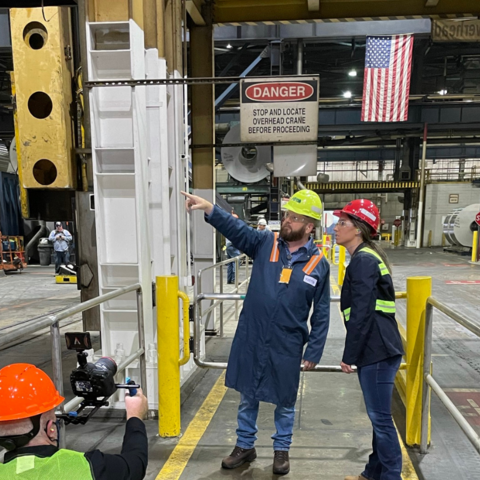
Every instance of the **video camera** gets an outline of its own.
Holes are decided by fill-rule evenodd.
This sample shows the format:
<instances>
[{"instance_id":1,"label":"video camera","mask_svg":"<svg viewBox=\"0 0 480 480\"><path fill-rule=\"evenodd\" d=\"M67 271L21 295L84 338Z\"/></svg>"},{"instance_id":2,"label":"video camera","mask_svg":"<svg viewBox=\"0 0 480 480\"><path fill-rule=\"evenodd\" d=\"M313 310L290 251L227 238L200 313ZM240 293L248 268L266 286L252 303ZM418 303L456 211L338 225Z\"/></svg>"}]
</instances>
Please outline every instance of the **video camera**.
<instances>
[{"instance_id":1,"label":"video camera","mask_svg":"<svg viewBox=\"0 0 480 480\"><path fill-rule=\"evenodd\" d=\"M87 358L88 354L84 351L92 348L91 340L89 332L84 332L78 333L65 333L67 349L77 351L77 359L79 366L70 373L70 381L74 395L84 398L77 411L57 415L57 418L63 419L66 424L84 424L103 406L108 406L108 399L120 388L129 389L132 396L136 394L137 390L140 386L128 378L126 380L127 384L116 384L114 378L117 372L117 365L115 361L108 357L103 357L94 363L88 363ZM93 407L88 414L79 415L84 411L86 407Z\"/></svg>"}]
</instances>

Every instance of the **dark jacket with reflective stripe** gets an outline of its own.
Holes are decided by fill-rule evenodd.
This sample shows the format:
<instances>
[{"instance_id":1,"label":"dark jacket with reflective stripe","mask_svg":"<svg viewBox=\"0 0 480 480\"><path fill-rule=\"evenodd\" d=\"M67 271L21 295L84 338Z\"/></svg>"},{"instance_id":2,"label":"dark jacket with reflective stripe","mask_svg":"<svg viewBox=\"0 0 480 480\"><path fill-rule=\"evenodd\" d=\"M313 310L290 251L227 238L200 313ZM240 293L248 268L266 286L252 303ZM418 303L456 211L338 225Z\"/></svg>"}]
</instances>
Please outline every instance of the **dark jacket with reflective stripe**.
<instances>
[{"instance_id":1,"label":"dark jacket with reflective stripe","mask_svg":"<svg viewBox=\"0 0 480 480\"><path fill-rule=\"evenodd\" d=\"M312 244L293 261L291 278L288 284L279 283L282 267L289 264L287 244L281 239L277 240L274 256L273 251L275 235L270 231L257 231L216 206L210 216L206 216L206 220L215 227L236 246L254 260L250 282L231 349L226 376L226 385L254 399L287 407L295 405L298 389L303 348L308 343L303 359L318 363L322 355L329 325L330 290L329 281L329 264L323 256L311 272L309 267L320 253L317 247ZM308 324L309 315L311 328L309 333ZM314 310L310 317L311 306Z\"/></svg>"},{"instance_id":2,"label":"dark jacket with reflective stripe","mask_svg":"<svg viewBox=\"0 0 480 480\"><path fill-rule=\"evenodd\" d=\"M341 294L341 309L343 313L347 332L343 357L343 362L349 365L364 366L404 353L400 336L395 317L395 293L391 277L382 266L382 262L370 252L360 251L368 246L362 243L355 251L347 268Z\"/></svg>"}]
</instances>

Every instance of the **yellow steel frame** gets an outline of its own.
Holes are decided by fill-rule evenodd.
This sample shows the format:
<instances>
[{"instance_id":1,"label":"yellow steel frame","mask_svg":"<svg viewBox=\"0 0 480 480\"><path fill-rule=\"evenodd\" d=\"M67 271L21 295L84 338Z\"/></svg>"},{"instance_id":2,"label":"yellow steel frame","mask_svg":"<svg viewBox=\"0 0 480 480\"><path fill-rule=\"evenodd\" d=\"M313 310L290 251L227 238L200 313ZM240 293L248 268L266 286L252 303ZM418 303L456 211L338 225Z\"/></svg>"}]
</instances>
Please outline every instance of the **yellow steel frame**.
<instances>
[{"instance_id":1,"label":"yellow steel frame","mask_svg":"<svg viewBox=\"0 0 480 480\"><path fill-rule=\"evenodd\" d=\"M379 19L389 20L415 16L434 17L476 15L480 14L480 6L478 0L441 0L436 6L426 7L426 0L406 0L402 1L392 0L320 0L320 9L316 11L308 11L308 0L215 0L214 23L255 22L282 21L320 21L326 19L345 19L350 22L356 19Z\"/></svg>"}]
</instances>

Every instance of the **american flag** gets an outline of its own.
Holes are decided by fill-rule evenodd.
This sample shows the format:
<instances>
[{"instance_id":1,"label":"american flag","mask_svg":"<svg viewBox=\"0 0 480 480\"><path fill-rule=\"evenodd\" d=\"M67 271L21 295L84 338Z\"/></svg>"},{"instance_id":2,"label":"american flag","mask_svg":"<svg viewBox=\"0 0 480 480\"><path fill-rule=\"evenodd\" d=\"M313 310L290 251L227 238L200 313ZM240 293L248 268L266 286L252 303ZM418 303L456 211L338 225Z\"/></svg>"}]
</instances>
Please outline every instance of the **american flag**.
<instances>
[{"instance_id":1,"label":"american flag","mask_svg":"<svg viewBox=\"0 0 480 480\"><path fill-rule=\"evenodd\" d=\"M408 106L411 71L411 63L413 44L413 35L396 35L392 36L367 37L361 121L390 122L406 121L408 117Z\"/></svg>"}]
</instances>

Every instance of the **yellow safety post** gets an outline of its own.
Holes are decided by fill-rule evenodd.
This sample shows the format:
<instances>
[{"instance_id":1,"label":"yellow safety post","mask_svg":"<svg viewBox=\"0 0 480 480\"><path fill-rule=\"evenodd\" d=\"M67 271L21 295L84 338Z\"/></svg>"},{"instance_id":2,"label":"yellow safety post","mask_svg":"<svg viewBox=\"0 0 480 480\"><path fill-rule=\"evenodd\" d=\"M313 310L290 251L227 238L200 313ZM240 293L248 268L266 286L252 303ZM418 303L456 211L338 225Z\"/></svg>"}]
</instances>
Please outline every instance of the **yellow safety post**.
<instances>
[{"instance_id":1,"label":"yellow safety post","mask_svg":"<svg viewBox=\"0 0 480 480\"><path fill-rule=\"evenodd\" d=\"M431 277L407 277L407 332L406 359L407 363L406 384L406 443L411 446L419 445L421 440L421 414L423 383L423 362L425 342L425 324L426 302L431 293L432 282ZM430 444L430 418L429 421L429 428L428 441Z\"/></svg>"},{"instance_id":2,"label":"yellow safety post","mask_svg":"<svg viewBox=\"0 0 480 480\"><path fill-rule=\"evenodd\" d=\"M340 287L341 285L342 287L345 274L346 249L342 246L339 246L339 252L338 273L338 282L337 282Z\"/></svg>"},{"instance_id":3,"label":"yellow safety post","mask_svg":"<svg viewBox=\"0 0 480 480\"><path fill-rule=\"evenodd\" d=\"M323 233L322 246L322 250L323 254L327 259L328 257L328 250L327 241L328 235L324 234Z\"/></svg>"},{"instance_id":4,"label":"yellow safety post","mask_svg":"<svg viewBox=\"0 0 480 480\"><path fill-rule=\"evenodd\" d=\"M157 331L158 343L158 378L159 412L159 436L164 437L175 437L179 435L181 430L180 405L180 380L179 357L179 346L180 340L179 325L178 276L161 276L156 278Z\"/></svg>"},{"instance_id":5,"label":"yellow safety post","mask_svg":"<svg viewBox=\"0 0 480 480\"><path fill-rule=\"evenodd\" d=\"M473 233L472 253L471 261L473 262L477 262L478 244L478 230L475 230Z\"/></svg>"}]
</instances>

